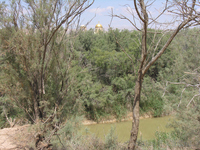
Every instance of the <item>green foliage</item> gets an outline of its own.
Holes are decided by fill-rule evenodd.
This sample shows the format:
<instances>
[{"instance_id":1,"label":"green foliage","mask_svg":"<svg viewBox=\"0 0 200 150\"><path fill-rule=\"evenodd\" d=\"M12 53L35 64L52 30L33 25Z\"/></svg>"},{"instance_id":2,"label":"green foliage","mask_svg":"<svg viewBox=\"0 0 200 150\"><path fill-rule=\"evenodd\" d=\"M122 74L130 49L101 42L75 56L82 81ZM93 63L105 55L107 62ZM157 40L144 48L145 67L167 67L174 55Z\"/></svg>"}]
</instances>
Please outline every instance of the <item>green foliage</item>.
<instances>
[{"instance_id":1,"label":"green foliage","mask_svg":"<svg viewBox=\"0 0 200 150\"><path fill-rule=\"evenodd\" d=\"M156 83L149 78L147 78L149 77L145 78L143 86L143 93L142 98L140 104L140 105L142 112L151 112L154 117L158 117L162 115L164 106L164 101L158 89L156 88L152 88L152 86L156 87Z\"/></svg>"},{"instance_id":2,"label":"green foliage","mask_svg":"<svg viewBox=\"0 0 200 150\"><path fill-rule=\"evenodd\" d=\"M49 108L54 105L54 101L58 100L59 104L62 100L66 107L62 107L62 111L69 115L75 113L81 113L85 112L87 118L93 119L99 121L102 117L106 117L110 115L113 115L120 118L126 114L127 110L131 110L134 92L135 78L134 71L137 67L139 55L139 45L138 37L141 35L135 31L121 30L115 29L117 30L110 30L107 32L99 34L94 34L93 30L82 32L77 36L73 32L69 35L77 38L65 44L54 41L54 48L56 52L61 54L49 60L49 67L46 67L49 71L45 81L45 90L46 94L42 97L45 99L40 102L41 107L45 107L45 111L49 110L48 114L52 113ZM155 91L157 90L146 92L143 102L147 104L140 104L144 111L153 111L155 116L160 116L162 113L163 102L161 96ZM36 46L32 43L31 54L34 59L29 63L29 67L33 70L30 71L35 73L38 67L36 53L34 50ZM116 41L115 36L129 55L134 56L132 58L134 66L131 61L120 48ZM29 35L24 35L24 38L33 40L38 43L37 39L39 33L35 34ZM21 68L19 64L20 74L21 78L25 78L27 76L26 71ZM154 79L157 79L161 68L159 68L157 72L153 71L155 75L148 74ZM29 83L24 80L23 84L25 88ZM58 38L62 30L56 34ZM71 49L71 45L73 45L73 51L68 51ZM63 86L64 81L67 81L65 86ZM68 91L66 96L63 91ZM162 61L169 63L167 59ZM68 103L64 102L66 98ZM68 89L63 90L64 87ZM47 54L50 56L53 54ZM164 69L166 65L163 65ZM152 84L151 82L146 84ZM30 97L28 94L26 97ZM20 58L19 60L24 60ZM70 61L65 61L70 59Z\"/></svg>"},{"instance_id":3,"label":"green foliage","mask_svg":"<svg viewBox=\"0 0 200 150\"><path fill-rule=\"evenodd\" d=\"M77 135L79 132L82 125L82 123L81 123L83 119L82 117L71 117L70 119L66 121L65 125L63 127L59 132L59 134L63 134L62 135L65 140L71 140L73 136Z\"/></svg>"},{"instance_id":4,"label":"green foliage","mask_svg":"<svg viewBox=\"0 0 200 150\"><path fill-rule=\"evenodd\" d=\"M0 110L1 114L0 115L0 129L4 127L6 127L6 126L5 123L6 125L6 121L5 114L3 112L3 108L1 106Z\"/></svg>"},{"instance_id":5,"label":"green foliage","mask_svg":"<svg viewBox=\"0 0 200 150\"><path fill-rule=\"evenodd\" d=\"M95 38L94 33L94 31L92 30L88 30L90 31L80 33L79 38L78 36L79 40L77 42L81 43L80 44L78 48L77 43L75 48L78 50L83 51L91 51L91 49L94 43L94 39L92 38Z\"/></svg>"},{"instance_id":6,"label":"green foliage","mask_svg":"<svg viewBox=\"0 0 200 150\"><path fill-rule=\"evenodd\" d=\"M155 134L155 139L147 141L138 140L138 146L143 149L147 149L160 150L164 150L168 148L172 149L175 148L180 148L180 145L177 144L177 140L175 136L173 136L173 133L159 132L157 131Z\"/></svg>"},{"instance_id":7,"label":"green foliage","mask_svg":"<svg viewBox=\"0 0 200 150\"><path fill-rule=\"evenodd\" d=\"M169 139L170 139L170 133L162 132L156 132L155 135L155 140L152 141L153 147L159 149L161 147L163 146L161 145L167 144Z\"/></svg>"},{"instance_id":8,"label":"green foliage","mask_svg":"<svg viewBox=\"0 0 200 150\"><path fill-rule=\"evenodd\" d=\"M82 13L89 5L85 0L80 3L75 3L73 5L68 2L58 1L28 1L23 2L19 1L12 1L6 9L1 8L6 15L1 14L2 20L0 34L1 32L0 41L1 45L0 49L1 55L1 85L0 90L10 100L5 102L11 107L17 107L21 109L26 113L29 120L33 123L46 120L46 119L57 111L59 116L60 121L62 121L74 114L81 113L81 108L78 112L81 103L77 101L78 96L76 87L78 83L77 75L80 67L76 70L75 68L79 61L78 53L73 50L73 37L71 40L66 33L66 31L63 27L64 22L68 26L76 18L78 14ZM26 9L28 15L24 15L19 8ZM12 10L8 12L4 10L7 9ZM64 19L60 14L65 15ZM69 13L68 11L73 11L73 13ZM78 9L80 4L82 7ZM58 20L61 16L62 20ZM8 19L12 17L12 21ZM34 5L38 7L33 7Z\"/></svg>"},{"instance_id":9,"label":"green foliage","mask_svg":"<svg viewBox=\"0 0 200 150\"><path fill-rule=\"evenodd\" d=\"M178 140L177 139L178 144L183 146L184 147L194 147L198 148L200 144L200 140L199 142L200 136L200 128L199 126L200 122L200 118L199 113L200 115L200 109L199 105L195 105L196 106L191 106L187 109L184 107L180 108L180 110L178 111L173 123L171 125L174 129L174 135ZM197 103L199 104L199 102Z\"/></svg>"},{"instance_id":10,"label":"green foliage","mask_svg":"<svg viewBox=\"0 0 200 150\"><path fill-rule=\"evenodd\" d=\"M81 51L80 55L81 59L81 66L89 71L84 79L83 74L79 81L85 85L84 86L80 85L79 92L81 96L80 99L85 107L86 115L87 117L98 121L101 117L105 117L110 115L114 115L119 118L126 114L127 107L131 108L133 89L135 77L130 74L134 72L133 67L130 60L120 49L113 34L121 41L123 41L122 44L131 53L135 53L129 46L129 41L132 39L131 34L133 33L126 30L120 31L117 29L112 31L110 30L104 33L96 34L91 30L83 32L79 35L75 42L76 43L75 48L79 51ZM80 80L84 80L83 82Z\"/></svg>"},{"instance_id":11,"label":"green foliage","mask_svg":"<svg viewBox=\"0 0 200 150\"><path fill-rule=\"evenodd\" d=\"M117 144L118 144L117 140L117 136L115 134L115 128L113 127L112 126L109 132L107 136L106 134L105 141L105 149L114 150L117 148Z\"/></svg>"},{"instance_id":12,"label":"green foliage","mask_svg":"<svg viewBox=\"0 0 200 150\"><path fill-rule=\"evenodd\" d=\"M164 102L162 98L157 92L152 90L150 94L149 93L146 101L142 101L140 105L140 106L142 109L142 111L146 112L150 112L148 111L152 112L153 116L155 117L159 117L161 116L163 112Z\"/></svg>"},{"instance_id":13,"label":"green foliage","mask_svg":"<svg viewBox=\"0 0 200 150\"><path fill-rule=\"evenodd\" d=\"M8 114L11 118L13 113L27 113L28 120L33 122L34 118L31 119L35 114L33 102L36 99L39 111L39 117L46 118L53 113L56 108L62 122L74 115L84 114L88 118L98 121L109 116L114 116L120 119L131 109L134 95L134 90L137 72L134 71L138 68L141 47L139 41L142 35L137 31L133 31L114 29L110 29L106 32L102 32L98 34L94 34L93 28L87 31L80 31L80 33L72 32L62 37L64 31L63 27L59 28L50 41L47 47L47 52L43 63L42 55L44 52L44 45L42 43L46 35L51 35L53 30L42 30L45 25L45 19L49 21L49 13L51 6L45 1L42 11L39 7L36 12L40 17L32 20L34 25L42 28L35 29L36 27L27 26L25 31L24 28L17 29L13 25L8 28L1 28L1 51L3 55L1 55L1 90L8 98L4 99L3 105L7 107ZM176 85L169 85L165 88L166 81L175 81L173 82L183 81L183 77L184 71L190 71L196 68L194 64L198 65L199 48L198 35L195 35L195 40L191 37L199 29L189 29L180 33L180 34L162 56L150 69L144 79L141 103L140 105L142 112L152 112L154 117L160 116L164 113L166 106L171 107L171 104L175 106L179 100L175 97L180 96L181 87ZM147 46L150 54L149 57L153 57L154 52L155 43L150 43L153 37L156 42L161 38L161 34L154 35L148 33L147 42ZM132 62L121 49L116 40L117 39L128 55L132 56ZM162 39L156 50L159 50L166 41L168 36ZM187 77L187 83L194 83L191 77ZM24 110L24 112L18 110L11 112L17 107ZM6 6L2 4L1 9L3 10ZM163 95L163 88L166 89L164 97ZM44 83L44 91L41 91ZM3 123L6 118L2 118ZM23 20L20 25L23 26ZM187 65L183 64L187 61ZM31 4L31 1L26 2ZM7 16L8 21L10 16ZM148 30L155 31L153 29ZM63 38L60 42L61 37Z\"/></svg>"},{"instance_id":14,"label":"green foliage","mask_svg":"<svg viewBox=\"0 0 200 150\"><path fill-rule=\"evenodd\" d=\"M174 67L169 69L168 77L166 74L166 80L174 82L167 86L167 91L165 97L168 101L172 108L176 111L176 115L174 121L170 126L174 128L173 137L175 137L177 144L179 147L195 148L199 147L199 118L199 96L194 96L199 94L199 79L198 79L200 71L199 68L200 64L199 63L199 48L200 46L198 41L200 36L196 33L200 30L197 28L192 29L187 29L181 32L179 36L175 39L173 44L170 47L174 49L174 53L180 53L176 57L174 61ZM193 100L192 102L192 98L194 98Z\"/></svg>"},{"instance_id":15,"label":"green foliage","mask_svg":"<svg viewBox=\"0 0 200 150\"><path fill-rule=\"evenodd\" d=\"M140 46L138 39L141 36L139 32L135 31L121 30L123 31L109 29L108 32L103 33L99 34L93 34L93 31L91 30L83 32L76 41L76 43L79 43L77 47L81 47L81 43L85 48L84 44L91 45L85 51L83 47L78 49L83 52L81 56L83 66L88 68L93 83L100 83L104 86L109 87L112 86L112 90L108 88L111 99L108 99L108 103L105 105L101 105L105 108L106 106L110 107L109 102L113 104L112 110L114 110L108 114L114 114L120 118L121 116L125 114L126 110L131 108L134 93L133 88L135 84L135 76L134 72L138 67L139 52ZM163 98L161 96L162 89L157 86L156 88L152 88L150 81L144 85L145 93L142 102L141 107L144 112L151 111L154 116L160 116L163 114L164 102ZM163 81L163 72L164 76L170 71L169 68L173 63L174 56L171 51L167 51L153 66L147 74L146 78L151 77L158 85L161 80ZM131 61L121 49L117 43L115 37L119 41L121 45L125 50L132 58L134 65ZM90 114L95 114L96 118L103 116L103 113L97 112L98 109L90 108L85 111L95 110ZM158 49L165 42L166 38L163 38L160 45L158 45ZM150 52L153 56L154 51L151 52L153 45L149 45ZM155 40L159 40L160 36L159 33ZM154 37L149 37L150 39ZM104 102L104 100L101 101Z\"/></svg>"},{"instance_id":16,"label":"green foliage","mask_svg":"<svg viewBox=\"0 0 200 150\"><path fill-rule=\"evenodd\" d=\"M0 3L0 116L0 128L8 126L5 116L5 112L9 118L20 120L20 124L40 121L45 123L38 127L38 131L43 131L44 137L47 137L51 135L50 131L46 131L46 128L55 130L57 126L65 125L52 140L54 144L54 149L61 148L70 148L76 144L75 148L81 149L81 137L77 132L80 127L81 119L73 118L73 116L85 115L88 119L99 121L103 118L108 118L111 116L121 119L132 107L134 93L134 89L139 61L141 46L140 42L141 37L141 33L137 31L132 31L115 29L110 29L106 32L94 33L93 29L86 31L81 31L77 36L77 32L66 32L62 23L64 22L68 23L73 20L56 20L56 18L62 18L64 10L68 11L73 1L69 1L65 8L61 10L64 1L56 1L58 5L52 5L53 0L43 1L35 1L27 0L20 4L16 1L12 1L9 6L3 2ZM182 30L159 60L157 60L149 70L144 78L140 106L142 113L151 112L154 117L160 117L168 109L170 114L174 109L177 113L177 118L171 126L175 129L172 134L162 133L156 133L156 139L149 144L156 149L161 149L165 146L173 146L173 140L180 145L187 147L199 147L199 125L199 101L192 102L189 107L185 108L191 98L198 93L198 89L193 89L199 84L200 49L198 28ZM147 41L148 56L147 60L151 59L155 53L159 51L170 35L166 35L163 39L161 34L148 34ZM92 137L92 146L84 149L118 149L117 139L112 128L110 132L106 137L106 141L104 142ZM22 15L23 10L17 9L30 6L33 10L26 14ZM86 1L79 1L73 6L72 10L76 13L78 5ZM183 92L184 85L173 85L172 82L181 82L185 84L186 90ZM66 16L68 19L77 17L78 12L71 16ZM131 58L131 61L122 50L121 46ZM161 42L157 45L156 41L161 38ZM150 28L149 31L156 32L160 32ZM82 10L87 7L83 4ZM179 108L177 109L177 104L181 104ZM51 121L47 120L52 117ZM7 11L8 9L14 12Z\"/></svg>"},{"instance_id":17,"label":"green foliage","mask_svg":"<svg viewBox=\"0 0 200 150\"><path fill-rule=\"evenodd\" d=\"M40 104L49 115L52 111L50 107L54 106L55 101L66 106L61 108L63 113L70 117L70 114L79 113L77 114L85 113L87 118L100 121L102 117L113 115L119 118L126 114L127 110L131 110L134 92L135 80L134 68L137 69L138 65L137 59L140 57L138 51L139 45L138 38L140 35L137 31L119 30L110 30L107 32L99 34L94 34L93 30L81 32L77 37L76 33L71 32L69 36L76 37L68 43L56 43L56 37L52 42L54 50L61 55L48 54L48 57L56 56L49 60L48 73L45 80L45 94ZM154 116L161 116L166 107L165 104L171 104L176 105L177 101L175 97L180 95L181 90L180 86L174 85L167 85L165 97L162 97L163 91L166 81L180 81L182 76L184 67L183 63L186 58L185 55L176 55L186 48L182 48L178 42L182 42L179 37L179 41L175 41L169 49L173 49L166 52L153 66L144 78L143 92L140 106L143 112L151 111ZM31 105L30 92L28 89L30 82L33 78L27 73L23 58L18 51L7 51L2 59L6 59L12 66L4 64L0 65L3 70L2 75L4 82L10 82L10 89L4 92L9 93L10 96L21 95L18 101L26 107ZM15 32L15 30L5 30L1 30L2 35L1 42L5 44L5 40L10 40L13 46L29 48L30 54L23 52L30 58L28 63L26 64L29 69L29 72L36 73L40 65L37 55L39 51L35 51L38 46L40 33L38 32L28 35L21 31ZM114 35L129 55L133 56L134 67L130 60L117 44ZM193 59L199 53L193 48L189 49ZM58 37L61 35L62 29L55 35ZM27 43L19 45L25 38ZM194 67L191 63L188 67L192 70ZM9 75L10 79L5 79L5 74ZM191 34L195 31L190 32L180 34ZM20 39L16 40L17 36L23 37ZM192 47L189 42L187 48ZM194 46L199 44L193 42ZM14 88L18 91L10 90ZM63 120L67 117L64 115ZM171 65L175 66L170 68ZM31 110L29 113L32 114ZM68 40L66 36L66 41Z\"/></svg>"}]
</instances>

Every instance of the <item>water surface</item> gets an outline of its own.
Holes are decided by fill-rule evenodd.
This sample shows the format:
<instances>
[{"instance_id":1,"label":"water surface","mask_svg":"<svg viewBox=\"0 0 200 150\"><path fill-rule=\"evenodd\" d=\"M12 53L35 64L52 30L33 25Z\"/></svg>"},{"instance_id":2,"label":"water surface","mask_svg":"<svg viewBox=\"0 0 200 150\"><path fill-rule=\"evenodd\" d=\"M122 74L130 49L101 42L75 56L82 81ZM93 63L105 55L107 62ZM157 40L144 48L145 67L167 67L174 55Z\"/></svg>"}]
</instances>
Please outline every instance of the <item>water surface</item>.
<instances>
[{"instance_id":1,"label":"water surface","mask_svg":"<svg viewBox=\"0 0 200 150\"><path fill-rule=\"evenodd\" d=\"M112 126L113 127L115 128L115 133L118 137L118 140L122 142L125 142L129 140L130 136L130 131L132 126L132 122L131 121L127 121L125 122L120 122L101 124L87 125L84 127L88 129L87 130L83 132L87 133L85 132L88 130L90 131L86 134L94 134L99 137L99 138L104 139L105 137L109 132ZM139 129L138 138L142 138L144 140L149 140L154 138L155 136L155 132L158 131L163 131L168 132L172 130L172 129L166 127L166 126L170 121L173 118L169 116L165 116L167 117L154 118L142 119L140 121Z\"/></svg>"}]
</instances>

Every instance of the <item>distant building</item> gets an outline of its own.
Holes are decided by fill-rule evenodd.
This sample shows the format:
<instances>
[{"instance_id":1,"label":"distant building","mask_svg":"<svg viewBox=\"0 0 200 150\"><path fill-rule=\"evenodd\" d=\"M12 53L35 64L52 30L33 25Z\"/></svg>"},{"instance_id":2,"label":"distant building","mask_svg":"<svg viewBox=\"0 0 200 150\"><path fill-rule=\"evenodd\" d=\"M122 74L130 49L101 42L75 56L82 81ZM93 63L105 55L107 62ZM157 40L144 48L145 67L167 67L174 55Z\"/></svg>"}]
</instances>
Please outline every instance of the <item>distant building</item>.
<instances>
[{"instance_id":1,"label":"distant building","mask_svg":"<svg viewBox=\"0 0 200 150\"><path fill-rule=\"evenodd\" d=\"M82 31L86 31L87 29L85 25L81 25L80 28Z\"/></svg>"},{"instance_id":2,"label":"distant building","mask_svg":"<svg viewBox=\"0 0 200 150\"><path fill-rule=\"evenodd\" d=\"M100 31L104 31L103 28L103 26L99 23L95 26L95 30L94 33L98 33ZM80 28L81 31L87 31L87 29L85 25L81 25Z\"/></svg>"},{"instance_id":3,"label":"distant building","mask_svg":"<svg viewBox=\"0 0 200 150\"><path fill-rule=\"evenodd\" d=\"M103 31L103 27L99 22L95 27L95 33L98 33L99 31Z\"/></svg>"}]
</instances>

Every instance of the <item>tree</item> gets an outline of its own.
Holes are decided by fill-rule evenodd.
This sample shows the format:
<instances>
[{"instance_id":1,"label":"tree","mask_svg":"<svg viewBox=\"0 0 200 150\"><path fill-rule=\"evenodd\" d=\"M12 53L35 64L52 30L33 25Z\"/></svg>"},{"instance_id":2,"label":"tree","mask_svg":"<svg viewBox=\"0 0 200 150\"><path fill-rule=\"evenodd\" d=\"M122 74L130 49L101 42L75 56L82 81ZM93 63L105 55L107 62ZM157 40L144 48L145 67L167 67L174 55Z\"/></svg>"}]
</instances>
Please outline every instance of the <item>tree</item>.
<instances>
[{"instance_id":1,"label":"tree","mask_svg":"<svg viewBox=\"0 0 200 150\"><path fill-rule=\"evenodd\" d=\"M199 5L200 2L196 2L196 0L171 0L173 1L166 0L164 9L157 17L153 18L147 8L153 4L148 1L147 0L146 4L144 0L134 0L134 8L137 15L142 25L141 29L136 25L135 20L135 15L136 14L132 13L134 20L132 21L124 15L112 15L113 17L117 17L121 19L125 19L129 21L137 30L141 32L141 50L140 48L141 55L139 68L137 74L137 79L135 87L134 99L133 106L133 117L132 126L129 144L128 145L128 149L135 149L136 145L137 138L139 126L139 108L141 93L143 79L145 75L149 69L161 56L166 50L177 34L183 29L188 27L195 26L199 24L199 17L200 15L198 11ZM177 19L175 23L179 24L174 28L169 29L165 30L164 29L160 30L154 30L148 29L148 26L153 24L158 26L159 18L166 12L176 15ZM151 42L151 46L147 45L147 38L149 34L154 34L154 38L159 34L163 35L157 41L153 38ZM167 33L171 34L170 35L162 46L163 47L158 47L161 40ZM168 23L167 26L172 25Z\"/></svg>"},{"instance_id":2,"label":"tree","mask_svg":"<svg viewBox=\"0 0 200 150\"><path fill-rule=\"evenodd\" d=\"M71 66L75 65L76 56L73 50L72 41L74 35L69 32L69 27L75 30L75 25L83 12L92 5L94 1L82 0L35 0L27 0L23 1L19 0L10 1L10 6L1 5L0 22L1 28L0 30L1 34L0 39L1 45L0 49L1 55L1 71L2 69L1 91L9 96L10 104L21 108L27 115L29 120L33 123L51 124L55 133L58 129L59 123L67 117L63 115L66 111L70 112L74 111L73 109L76 105L76 98L71 95L73 92L72 86L75 81L76 73L70 71ZM49 142L50 140L45 140Z\"/></svg>"},{"instance_id":3,"label":"tree","mask_svg":"<svg viewBox=\"0 0 200 150\"><path fill-rule=\"evenodd\" d=\"M65 42L70 38L66 34L69 27L74 23L81 13L93 4L86 0L80 1L75 0L75 1L50 0L46 1L24 1L25 5L23 6L21 1L12 1L11 7L7 9L11 10L4 16L3 20L1 41L3 45L1 48L1 52L5 54L4 58L4 68L11 74L12 72L12 78L16 78L13 84L26 93L29 97L31 102L30 107L31 111L34 117L32 118L34 122L37 122L45 117L44 108L41 103L45 103L49 91L48 83L50 78L56 82L55 85L61 91L63 91L67 81L66 75L68 74L68 70L63 70L65 67L69 69L65 63L70 64L70 60L73 56L73 52L68 50L70 47ZM59 106L62 102L62 95L57 95L57 102L52 102ZM56 75L58 77L54 80L52 78ZM24 105L25 101L23 102L18 105ZM9 37L4 36L9 34Z\"/></svg>"}]
</instances>

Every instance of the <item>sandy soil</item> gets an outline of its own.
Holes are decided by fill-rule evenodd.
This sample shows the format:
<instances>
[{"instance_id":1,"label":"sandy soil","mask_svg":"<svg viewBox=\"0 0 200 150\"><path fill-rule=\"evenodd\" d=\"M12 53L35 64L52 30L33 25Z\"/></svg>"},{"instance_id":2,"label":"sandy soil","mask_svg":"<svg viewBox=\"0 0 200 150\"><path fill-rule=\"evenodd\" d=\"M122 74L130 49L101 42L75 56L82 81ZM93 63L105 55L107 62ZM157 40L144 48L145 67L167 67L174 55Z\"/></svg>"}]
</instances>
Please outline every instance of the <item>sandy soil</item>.
<instances>
[{"instance_id":1,"label":"sandy soil","mask_svg":"<svg viewBox=\"0 0 200 150\"><path fill-rule=\"evenodd\" d=\"M31 140L32 142L31 137L33 140L32 136L29 131L29 125L25 125L23 126L19 126L11 128L5 128L0 130L0 150L26 150L26 149L28 150L28 147L27 147L29 144Z\"/></svg>"},{"instance_id":2,"label":"sandy soil","mask_svg":"<svg viewBox=\"0 0 200 150\"><path fill-rule=\"evenodd\" d=\"M103 120L99 122L98 123L111 123L112 123L120 121L129 121L133 119L132 114L132 112L128 113L126 117L125 117L120 120L114 119L116 118L112 119ZM94 121L85 119L83 122L83 125L87 125L98 124ZM152 118L152 115L150 114L145 114L139 117L141 118L139 119Z\"/></svg>"}]
</instances>

